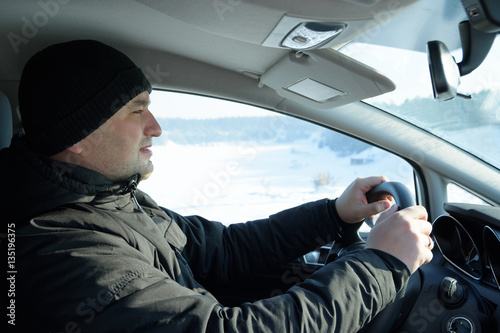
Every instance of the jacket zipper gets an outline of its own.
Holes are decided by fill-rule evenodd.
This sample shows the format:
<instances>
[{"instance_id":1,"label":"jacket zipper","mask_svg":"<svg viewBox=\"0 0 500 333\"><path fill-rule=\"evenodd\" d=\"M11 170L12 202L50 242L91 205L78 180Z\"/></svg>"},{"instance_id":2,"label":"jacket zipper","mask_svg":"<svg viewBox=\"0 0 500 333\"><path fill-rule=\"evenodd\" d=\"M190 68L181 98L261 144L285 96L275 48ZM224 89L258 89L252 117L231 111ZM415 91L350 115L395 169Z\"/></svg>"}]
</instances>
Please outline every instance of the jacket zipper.
<instances>
[{"instance_id":1,"label":"jacket zipper","mask_svg":"<svg viewBox=\"0 0 500 333\"><path fill-rule=\"evenodd\" d=\"M131 180L128 184L128 186L127 186L130 191L131 195L131 200L134 204L138 210L142 211L142 208L138 202L136 196L135 197L135 192L137 189L137 183L135 180Z\"/></svg>"}]
</instances>

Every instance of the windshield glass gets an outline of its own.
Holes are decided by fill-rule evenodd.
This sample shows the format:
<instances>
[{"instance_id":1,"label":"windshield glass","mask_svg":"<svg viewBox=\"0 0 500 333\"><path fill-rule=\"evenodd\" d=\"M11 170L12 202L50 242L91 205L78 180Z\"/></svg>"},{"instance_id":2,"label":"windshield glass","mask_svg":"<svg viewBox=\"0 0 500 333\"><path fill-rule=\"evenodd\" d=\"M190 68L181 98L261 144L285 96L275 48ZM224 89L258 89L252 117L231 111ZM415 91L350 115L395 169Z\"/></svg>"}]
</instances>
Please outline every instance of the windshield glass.
<instances>
[{"instance_id":1,"label":"windshield glass","mask_svg":"<svg viewBox=\"0 0 500 333\"><path fill-rule=\"evenodd\" d=\"M498 36L488 56L482 64L470 74L462 77L458 92L465 95L472 95L471 99L456 97L452 100L441 102L434 101L428 65L426 52L421 52L366 43L353 43L341 49L341 52L380 71L389 77L396 83L397 87L395 91L373 98L364 101L408 121L440 137L465 150L497 168L500 168L500 65L500 41ZM462 59L462 50L456 50L451 52L458 63Z\"/></svg>"}]
</instances>

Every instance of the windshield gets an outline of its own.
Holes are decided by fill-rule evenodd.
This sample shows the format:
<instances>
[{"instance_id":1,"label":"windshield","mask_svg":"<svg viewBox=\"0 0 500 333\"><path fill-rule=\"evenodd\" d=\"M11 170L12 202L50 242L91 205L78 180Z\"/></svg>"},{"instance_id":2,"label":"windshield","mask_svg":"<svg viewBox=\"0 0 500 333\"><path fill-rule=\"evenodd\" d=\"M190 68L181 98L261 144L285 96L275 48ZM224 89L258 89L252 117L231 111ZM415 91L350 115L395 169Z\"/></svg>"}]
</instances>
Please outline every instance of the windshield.
<instances>
[{"instance_id":1,"label":"windshield","mask_svg":"<svg viewBox=\"0 0 500 333\"><path fill-rule=\"evenodd\" d=\"M408 121L440 137L465 150L495 167L500 169L500 65L500 42L498 36L488 56L482 64L472 73L461 78L461 83L458 89L459 94L472 95L471 99L456 97L452 100L441 102L434 101L428 65L426 52L421 52L366 43L353 43L341 49L341 52L380 71L389 77L396 83L397 87L395 91L373 98L364 101ZM451 52L458 63L462 59L462 50L456 50Z\"/></svg>"}]
</instances>

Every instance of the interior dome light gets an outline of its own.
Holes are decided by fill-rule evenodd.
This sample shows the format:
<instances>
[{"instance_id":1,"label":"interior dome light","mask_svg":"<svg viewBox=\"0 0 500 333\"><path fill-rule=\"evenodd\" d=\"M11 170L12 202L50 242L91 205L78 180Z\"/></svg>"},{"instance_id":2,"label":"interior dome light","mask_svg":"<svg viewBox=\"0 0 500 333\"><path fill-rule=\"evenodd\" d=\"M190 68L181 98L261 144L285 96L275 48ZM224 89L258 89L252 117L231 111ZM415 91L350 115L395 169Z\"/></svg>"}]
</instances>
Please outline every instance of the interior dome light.
<instances>
[{"instance_id":1,"label":"interior dome light","mask_svg":"<svg viewBox=\"0 0 500 333\"><path fill-rule=\"evenodd\" d=\"M333 23L305 22L298 25L285 37L281 43L281 46L290 48L296 50L309 50L318 48L328 43L341 33L345 28L345 24Z\"/></svg>"}]
</instances>

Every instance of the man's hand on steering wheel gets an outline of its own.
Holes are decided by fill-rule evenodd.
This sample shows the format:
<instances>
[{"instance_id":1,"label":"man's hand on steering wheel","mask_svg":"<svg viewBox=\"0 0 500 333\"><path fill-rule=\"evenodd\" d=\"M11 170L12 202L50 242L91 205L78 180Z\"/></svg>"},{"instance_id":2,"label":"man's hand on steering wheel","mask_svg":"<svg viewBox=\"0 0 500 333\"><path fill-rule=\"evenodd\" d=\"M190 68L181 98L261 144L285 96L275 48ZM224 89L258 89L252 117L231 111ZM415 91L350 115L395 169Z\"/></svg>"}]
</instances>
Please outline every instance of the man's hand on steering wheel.
<instances>
[{"instance_id":1,"label":"man's hand on steering wheel","mask_svg":"<svg viewBox=\"0 0 500 333\"><path fill-rule=\"evenodd\" d=\"M384 199L373 203L368 203L366 193L381 183L389 181L385 176L374 176L373 177L359 178L351 183L336 201L336 208L340 218L347 223L357 223L368 217L378 214L386 210L390 207L390 196L388 196Z\"/></svg>"},{"instance_id":2,"label":"man's hand on steering wheel","mask_svg":"<svg viewBox=\"0 0 500 333\"><path fill-rule=\"evenodd\" d=\"M405 263L412 274L421 266L431 261L432 255L433 242L429 235L432 230L432 226L427 220L427 210L422 206L412 205L399 211L396 204L389 209L392 196L388 194L378 198L376 202L369 203L366 194L371 190L379 185L388 181L383 175L365 178L357 178L336 201L336 208L339 216L345 223L357 223L368 217L385 211L380 217L370 233L365 247L383 251L392 255Z\"/></svg>"},{"instance_id":3,"label":"man's hand on steering wheel","mask_svg":"<svg viewBox=\"0 0 500 333\"><path fill-rule=\"evenodd\" d=\"M429 236L432 230L432 226L427 220L427 210L422 206L413 206L397 211L397 205L395 205L382 214L368 236L366 247L380 250L390 254L404 262L412 274L421 266L431 261L433 256L432 251L434 244L432 240Z\"/></svg>"}]
</instances>

